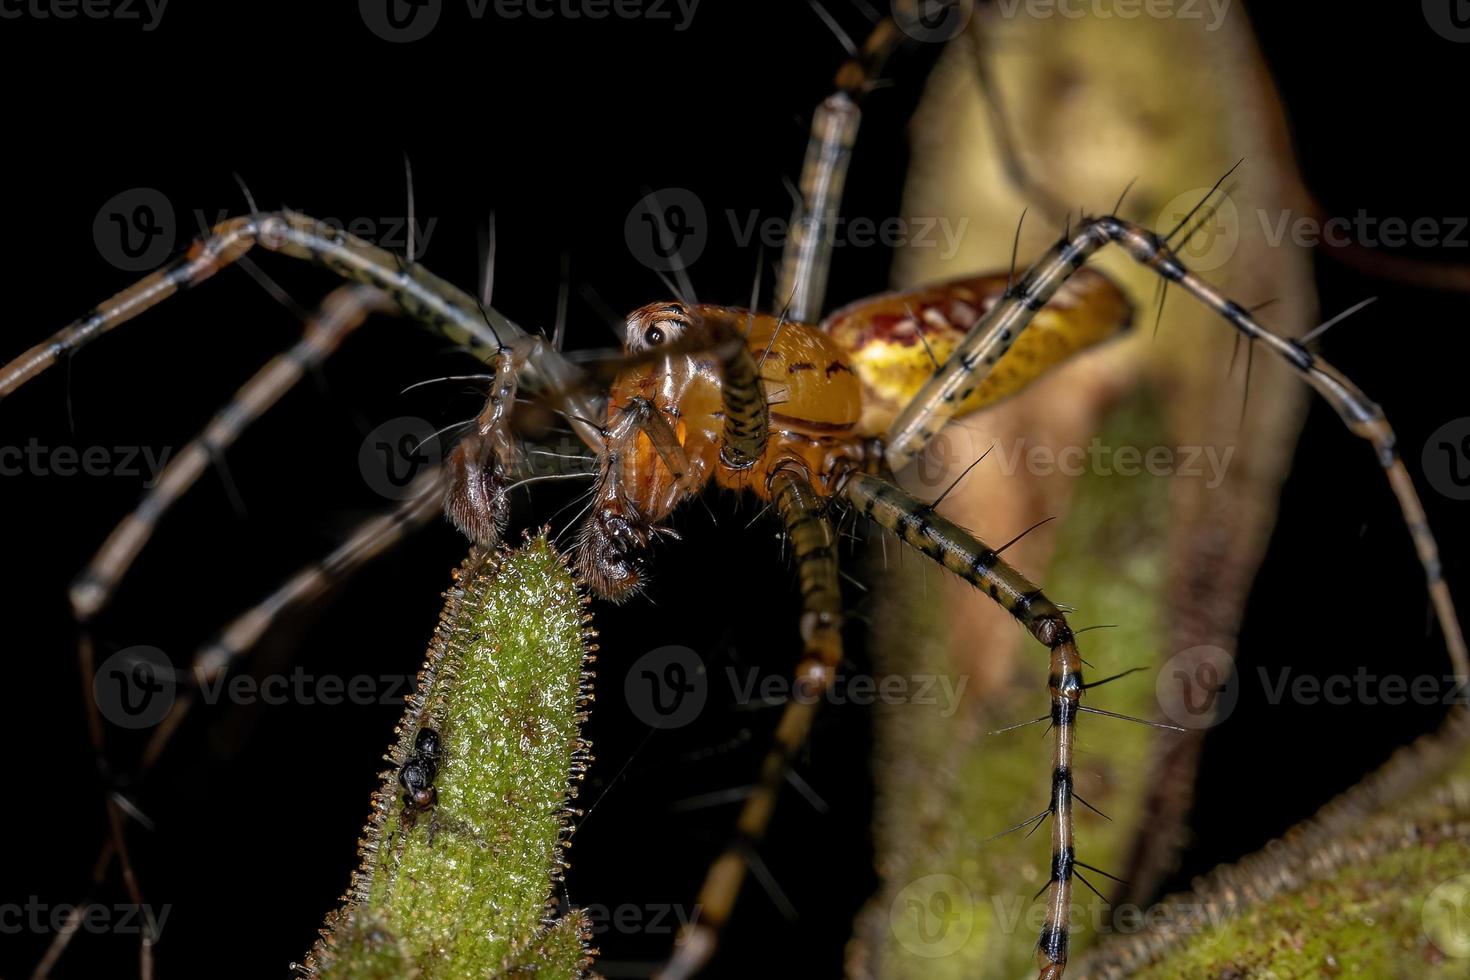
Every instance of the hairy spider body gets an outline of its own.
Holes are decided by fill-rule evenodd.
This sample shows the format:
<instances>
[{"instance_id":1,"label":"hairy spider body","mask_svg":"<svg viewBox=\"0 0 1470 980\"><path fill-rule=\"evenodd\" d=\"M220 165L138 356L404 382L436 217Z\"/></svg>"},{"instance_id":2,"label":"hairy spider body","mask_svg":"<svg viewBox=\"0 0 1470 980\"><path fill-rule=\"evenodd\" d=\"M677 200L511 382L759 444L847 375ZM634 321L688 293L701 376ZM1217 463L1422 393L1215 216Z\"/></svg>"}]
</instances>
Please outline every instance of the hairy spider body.
<instances>
[{"instance_id":1,"label":"hairy spider body","mask_svg":"<svg viewBox=\"0 0 1470 980\"><path fill-rule=\"evenodd\" d=\"M769 501L768 476L785 461L799 461L824 479L818 490L830 492L832 477L863 459L860 423L863 391L845 352L819 329L737 309L702 305L689 310L681 304L653 304L634 313L629 320L630 335L667 330L676 317L723 324L743 332L748 354L756 359L761 387L768 403L768 435L764 454L751 465L739 466L720 460L719 440L724 422L722 382L716 361L704 355L674 355L653 366L624 371L611 388L608 419L616 419L634 399L648 399L674 423L700 487L712 477L719 486L737 490L749 489ZM639 493L638 506L654 521L670 510L663 499L676 488L672 481L649 473L664 470L650 441L644 436L625 465L640 492L646 484L651 495Z\"/></svg>"},{"instance_id":2,"label":"hairy spider body","mask_svg":"<svg viewBox=\"0 0 1470 980\"><path fill-rule=\"evenodd\" d=\"M772 500L772 475L790 465L811 477L816 493L829 496L840 477L869 458L860 429L863 389L844 351L817 328L735 308L667 302L642 307L627 318L625 352L637 360L617 376L609 393L604 449L600 458L593 510L582 530L578 563L586 581L600 596L617 601L632 595L643 581L638 555L673 508L711 483ZM726 435L736 431L746 448L733 450ZM727 349L723 359L711 354L718 345ZM728 376L731 368L745 380L736 383Z\"/></svg>"},{"instance_id":3,"label":"hairy spider body","mask_svg":"<svg viewBox=\"0 0 1470 980\"><path fill-rule=\"evenodd\" d=\"M677 505L711 483L773 501L772 476L783 467L794 467L821 497L832 496L849 473L881 464L883 433L975 323L1008 293L1010 276L993 273L855 301L816 327L738 308L670 301L646 305L628 316L624 349L634 364L618 375L609 391L606 450L602 456L594 509L581 537L581 570L599 596L617 601L629 597L643 581L635 555ZM965 396L957 414L969 414L1012 394L1076 352L1114 336L1132 323L1132 307L1122 292L1100 272L1084 268L1062 287L990 373ZM734 394L741 407L756 396L766 407L763 418L748 423L765 429L760 454L733 460L721 450L730 392L712 348L733 339L743 345L743 356L725 359L724 367L753 358L758 392ZM648 360L660 348L670 348L668 356Z\"/></svg>"}]
</instances>

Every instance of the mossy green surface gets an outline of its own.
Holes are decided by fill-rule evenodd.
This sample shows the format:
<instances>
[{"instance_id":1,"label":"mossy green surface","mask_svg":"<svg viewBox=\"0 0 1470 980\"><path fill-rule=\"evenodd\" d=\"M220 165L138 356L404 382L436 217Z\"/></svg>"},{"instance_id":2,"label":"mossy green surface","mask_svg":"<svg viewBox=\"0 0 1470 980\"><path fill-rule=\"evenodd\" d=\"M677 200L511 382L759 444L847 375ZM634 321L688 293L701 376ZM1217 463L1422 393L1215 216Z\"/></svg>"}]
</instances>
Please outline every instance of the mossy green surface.
<instances>
[{"instance_id":1,"label":"mossy green surface","mask_svg":"<svg viewBox=\"0 0 1470 980\"><path fill-rule=\"evenodd\" d=\"M460 570L404 721L360 848L364 859L341 911L333 915L308 965L321 978L468 978L526 974L548 978L583 977L589 964L589 923L575 910L559 916L552 903L568 830L568 799L588 757L579 733L586 687L587 619L582 595L560 556L539 536L517 550L488 557L475 552ZM423 727L439 731L444 753L433 783L438 799L423 811L405 805L396 777Z\"/></svg>"},{"instance_id":2,"label":"mossy green surface","mask_svg":"<svg viewBox=\"0 0 1470 980\"><path fill-rule=\"evenodd\" d=\"M1319 843L1311 821L1239 864L1223 866L1201 881L1195 892L1167 899L1078 965L1078 977L1119 978L1271 978L1346 977L1443 979L1470 976L1470 785L1454 778L1359 826L1354 833Z\"/></svg>"},{"instance_id":3,"label":"mossy green surface","mask_svg":"<svg viewBox=\"0 0 1470 980\"><path fill-rule=\"evenodd\" d=\"M1082 958L1074 972L1080 977L1218 978L1381 977L1449 978L1470 976L1470 781L1463 774L1468 717L1458 708L1439 731L1402 750L1384 767L1262 850L1197 879L1193 892L1165 899Z\"/></svg>"},{"instance_id":4,"label":"mossy green surface","mask_svg":"<svg viewBox=\"0 0 1470 980\"><path fill-rule=\"evenodd\" d=\"M1445 980L1470 976L1470 946L1461 908L1445 918L1442 898L1432 896L1437 885L1465 877L1470 865L1470 841L1441 836L1438 840L1415 843L1377 856L1361 864L1339 868L1335 874L1248 911L1202 933L1153 966L1128 975L1143 980L1217 980L1222 977L1292 980L1323 977L1414 978ZM1470 891L1470 883L1454 891L1461 903Z\"/></svg>"}]
</instances>

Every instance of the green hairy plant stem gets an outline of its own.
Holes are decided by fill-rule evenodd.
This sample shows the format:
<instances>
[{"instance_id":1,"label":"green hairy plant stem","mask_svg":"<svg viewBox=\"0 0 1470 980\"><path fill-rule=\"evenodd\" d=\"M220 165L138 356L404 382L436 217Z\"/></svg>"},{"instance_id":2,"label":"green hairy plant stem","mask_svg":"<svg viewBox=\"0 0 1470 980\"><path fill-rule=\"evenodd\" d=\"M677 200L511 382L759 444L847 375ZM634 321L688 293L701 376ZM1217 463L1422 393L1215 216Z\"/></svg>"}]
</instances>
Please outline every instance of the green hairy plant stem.
<instances>
[{"instance_id":1,"label":"green hairy plant stem","mask_svg":"<svg viewBox=\"0 0 1470 980\"><path fill-rule=\"evenodd\" d=\"M553 891L563 871L576 785L590 760L588 745L579 735L587 701L591 633L585 598L563 560L542 535L494 556L475 549L457 573L413 696L408 704L358 847L362 860L340 908L329 915L302 971L316 978L436 978L534 975L539 978L585 977L590 964L589 921L580 910L557 909ZM437 731L442 749L433 777L434 803L424 809L406 804L398 772L414 757L416 737L426 727Z\"/></svg>"}]
</instances>

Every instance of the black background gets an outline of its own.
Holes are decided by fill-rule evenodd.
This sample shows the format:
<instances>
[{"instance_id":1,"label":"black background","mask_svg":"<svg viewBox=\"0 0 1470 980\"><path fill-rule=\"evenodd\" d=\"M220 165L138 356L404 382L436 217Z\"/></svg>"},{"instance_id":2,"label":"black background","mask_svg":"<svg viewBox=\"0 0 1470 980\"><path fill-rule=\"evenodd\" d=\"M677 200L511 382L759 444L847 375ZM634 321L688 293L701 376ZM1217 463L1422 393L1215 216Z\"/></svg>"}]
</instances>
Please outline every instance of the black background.
<instances>
[{"instance_id":1,"label":"black background","mask_svg":"<svg viewBox=\"0 0 1470 980\"><path fill-rule=\"evenodd\" d=\"M685 32L671 21L469 20L456 2L427 40L391 45L370 34L353 4L174 4L154 32L117 20L0 19L0 72L6 94L3 356L23 350L134 277L109 264L93 240L93 220L106 200L133 187L158 188L174 205L182 244L195 218L246 210L231 173L240 173L264 208L285 204L321 217L386 219L404 214L403 150L412 155L419 216L436 220L422 261L453 282L474 285L486 213L498 215L497 306L524 324L551 322L565 252L573 276L622 312L667 292L625 245L623 220L647 188L689 187L712 211L785 215L811 108L827 91L842 50L807 6L703 2ZM172 907L159 952L160 975L278 975L305 951L354 864L352 845L398 706L291 706L199 713L136 798L158 827L131 837L148 902ZM578 905L687 908L734 815L732 805L679 812L677 801L749 781L775 716L716 705L689 728L650 736L619 695L624 663L665 643L693 646L708 663L784 671L796 652L793 589L768 518L746 527L755 508L715 497L675 521L689 541L664 547L648 601L598 610L604 691L589 727L597 758L579 805L597 807L578 832L567 891ZM137 643L160 647L181 663L220 626L385 503L362 480L356 455L366 431L406 413L448 425L478 409L475 392L450 383L398 394L416 381L475 369L433 336L380 319L353 338L316 381L291 394L227 456L243 518L214 471L174 510L97 629L100 656ZM9 756L0 903L81 899L104 822L81 705L65 586L138 496L138 478L26 474L4 477L5 742ZM1303 169L1317 196L1335 213L1447 218L1470 212L1457 131L1469 48L1439 37L1414 3L1364 14L1257 3L1250 10L1287 105ZM1324 671L1362 664L1437 672L1444 656L1395 506L1365 448L1314 405L1243 630L1242 661ZM296 338L293 316L235 271L127 326L0 405L0 445L180 447L255 366ZM719 970L836 975L852 915L872 888L867 712L843 706L826 712L800 772L829 806L822 814L789 793L763 857L800 917L791 922L751 884L729 933ZM1263 712L1246 703L1208 739L1193 847L1176 884L1277 835L1437 719L1436 709L1282 706ZM1318 264L1324 310L1379 294L1379 304L1329 335L1325 352L1389 410L1413 472L1428 434L1468 409L1460 378L1470 300L1373 281L1324 257ZM438 523L325 602L287 618L258 656L288 656L312 674L404 674L415 670L463 541ZM906 157L903 123L935 52L918 47L893 65L896 84L870 100L843 210L880 219L896 211ZM748 295L756 254L737 247L720 224L692 274L701 296L739 304ZM1455 588L1470 596L1465 537L1470 510L1419 481ZM55 976L129 975L134 938L82 935ZM842 302L884 287L890 255L873 247L841 252L828 300ZM607 973L660 956L671 936L613 930L598 936ZM261 265L306 306L333 285L323 274L268 256ZM573 294L568 347L607 347L613 338L598 312ZM0 933L0 973L26 974L50 936ZM553 487L518 512L518 525L545 518L575 495ZM840 1L833 12L858 37L865 20ZM1426 257L1465 262L1464 244ZM100 899L123 902L115 875ZM120 761L136 746L115 737Z\"/></svg>"}]
</instances>

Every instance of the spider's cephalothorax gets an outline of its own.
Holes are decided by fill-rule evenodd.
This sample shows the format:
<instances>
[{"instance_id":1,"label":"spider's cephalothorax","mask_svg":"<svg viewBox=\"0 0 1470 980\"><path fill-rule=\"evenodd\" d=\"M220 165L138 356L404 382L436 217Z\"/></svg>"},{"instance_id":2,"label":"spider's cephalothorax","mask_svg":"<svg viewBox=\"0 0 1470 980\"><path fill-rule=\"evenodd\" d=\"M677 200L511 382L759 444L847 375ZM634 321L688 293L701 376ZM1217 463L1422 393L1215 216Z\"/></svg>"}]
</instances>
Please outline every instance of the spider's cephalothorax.
<instances>
[{"instance_id":1,"label":"spider's cephalothorax","mask_svg":"<svg viewBox=\"0 0 1470 980\"><path fill-rule=\"evenodd\" d=\"M601 455L593 511L583 528L579 565L592 589L608 599L626 598L641 582L637 554L676 505L711 482L734 491L748 489L769 500L771 475L783 466L800 467L824 493L867 457L860 428L862 387L845 352L826 335L812 327L738 309L666 302L645 306L628 317L625 348L635 364L618 375L609 394L606 449ZM662 348L669 354L644 360Z\"/></svg>"},{"instance_id":2,"label":"spider's cephalothorax","mask_svg":"<svg viewBox=\"0 0 1470 980\"><path fill-rule=\"evenodd\" d=\"M710 483L772 499L772 477L783 468L794 468L823 497L832 495L849 472L882 465L881 433L970 328L1006 292L1007 276L984 276L866 299L840 310L818 327L729 307L662 302L636 309L626 320L625 350L632 365L618 375L611 389L592 512L582 530L579 565L585 579L600 596L618 601L632 594L642 581L638 556L675 506ZM965 394L961 415L1003 398L1076 351L1111 336L1129 324L1132 310L1123 294L1103 275L1084 269L1058 293L985 382Z\"/></svg>"}]
</instances>

